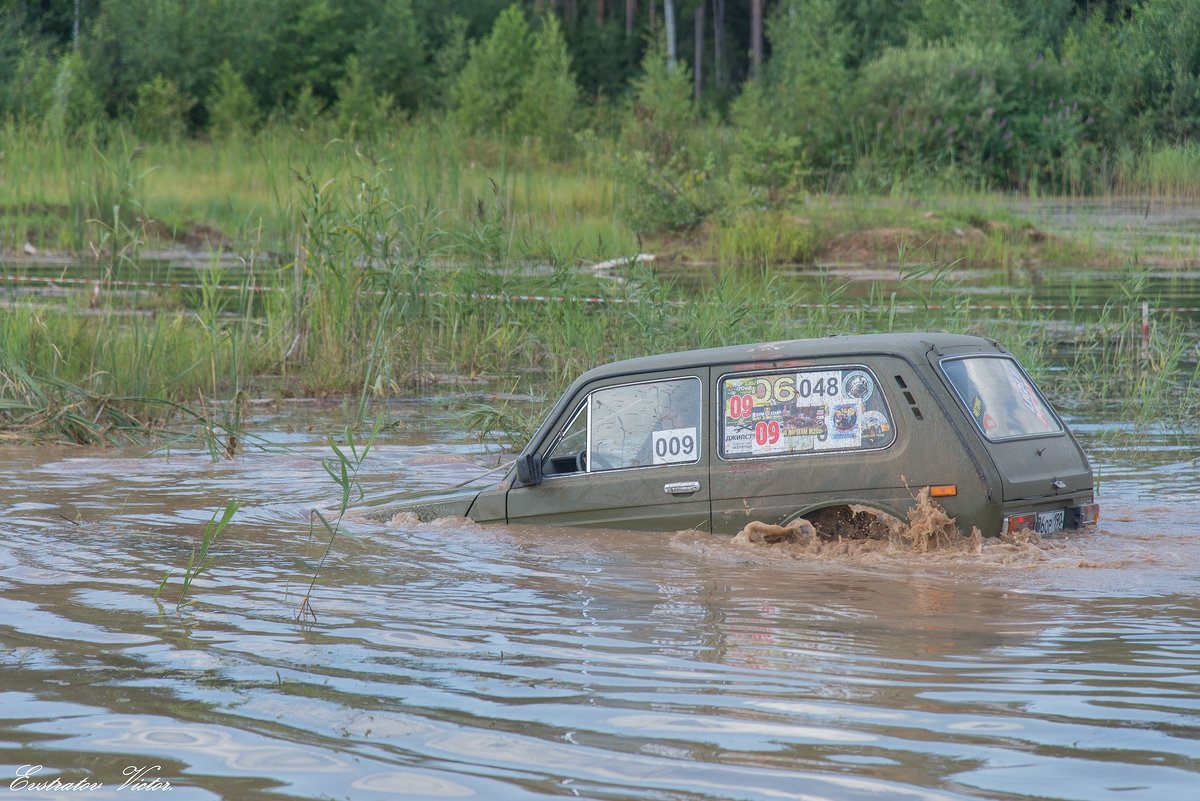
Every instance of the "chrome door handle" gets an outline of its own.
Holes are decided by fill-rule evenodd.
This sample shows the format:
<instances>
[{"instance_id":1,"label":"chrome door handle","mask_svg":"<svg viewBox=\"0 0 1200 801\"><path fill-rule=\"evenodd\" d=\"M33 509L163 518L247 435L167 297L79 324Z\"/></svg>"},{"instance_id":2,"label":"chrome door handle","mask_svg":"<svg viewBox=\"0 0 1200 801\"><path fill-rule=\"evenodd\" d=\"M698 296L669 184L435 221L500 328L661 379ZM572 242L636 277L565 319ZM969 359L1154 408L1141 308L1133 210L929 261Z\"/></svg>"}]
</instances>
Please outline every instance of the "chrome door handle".
<instances>
[{"instance_id":1,"label":"chrome door handle","mask_svg":"<svg viewBox=\"0 0 1200 801\"><path fill-rule=\"evenodd\" d=\"M678 482L668 483L664 485L664 492L674 495L685 495L694 493L700 490L701 484L697 481L686 481L684 482Z\"/></svg>"}]
</instances>

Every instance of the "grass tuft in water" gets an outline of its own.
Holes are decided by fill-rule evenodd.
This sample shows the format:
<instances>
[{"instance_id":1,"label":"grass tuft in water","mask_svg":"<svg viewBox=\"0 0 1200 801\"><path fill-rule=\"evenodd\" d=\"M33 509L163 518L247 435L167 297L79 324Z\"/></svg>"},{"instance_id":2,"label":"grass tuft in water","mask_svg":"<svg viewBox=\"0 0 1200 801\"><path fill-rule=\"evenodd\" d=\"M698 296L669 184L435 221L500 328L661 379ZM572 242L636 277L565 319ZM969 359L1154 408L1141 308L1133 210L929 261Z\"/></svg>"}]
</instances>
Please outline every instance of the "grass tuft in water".
<instances>
[{"instance_id":1,"label":"grass tuft in water","mask_svg":"<svg viewBox=\"0 0 1200 801\"><path fill-rule=\"evenodd\" d=\"M209 569L215 562L215 557L212 553L212 549L240 507L237 501L230 499L223 510L216 510L206 525L201 537L199 547L193 546L187 564L184 568L179 598L175 604L178 609L192 601L188 596L193 581ZM164 576L153 596L156 603L171 578L169 570Z\"/></svg>"},{"instance_id":2,"label":"grass tuft in water","mask_svg":"<svg viewBox=\"0 0 1200 801\"><path fill-rule=\"evenodd\" d=\"M346 427L345 432L345 447L341 446L331 437L326 441L333 455L322 460L322 466L340 490L339 503L332 521L318 509L311 509L309 535L311 541L318 523L328 537L321 559L315 566L304 596L301 600L295 616L298 621L306 619L317 620L317 616L312 604L312 597L320 571L326 563L341 529L342 521L351 503L361 501L363 497L363 491L358 479L359 472L383 426L383 420L378 420L365 443L356 443L352 428Z\"/></svg>"}]
</instances>

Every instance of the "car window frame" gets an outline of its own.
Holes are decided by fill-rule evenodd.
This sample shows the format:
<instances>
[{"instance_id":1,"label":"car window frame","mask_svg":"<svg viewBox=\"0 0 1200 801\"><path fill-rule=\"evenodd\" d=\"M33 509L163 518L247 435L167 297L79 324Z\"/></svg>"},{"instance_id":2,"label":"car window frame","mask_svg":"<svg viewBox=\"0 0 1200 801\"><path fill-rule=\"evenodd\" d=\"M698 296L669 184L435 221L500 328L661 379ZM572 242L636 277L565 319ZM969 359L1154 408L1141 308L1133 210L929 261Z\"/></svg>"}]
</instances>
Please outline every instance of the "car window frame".
<instances>
[{"instance_id":1,"label":"car window frame","mask_svg":"<svg viewBox=\"0 0 1200 801\"><path fill-rule=\"evenodd\" d=\"M788 367L748 370L733 370L719 374L713 384L713 406L715 421L715 452L719 461L725 464L739 464L762 460L814 457L863 453L879 453L893 448L900 439L900 431L889 400L875 370L863 363L836 363L832 364L811 364L800 367ZM752 454L744 456L727 456L724 450L726 413L723 395L725 381L731 378L764 377L811 372L860 370L867 373L874 383L875 391L879 392L892 430L892 438L884 446L829 448L770 454Z\"/></svg>"}]
</instances>

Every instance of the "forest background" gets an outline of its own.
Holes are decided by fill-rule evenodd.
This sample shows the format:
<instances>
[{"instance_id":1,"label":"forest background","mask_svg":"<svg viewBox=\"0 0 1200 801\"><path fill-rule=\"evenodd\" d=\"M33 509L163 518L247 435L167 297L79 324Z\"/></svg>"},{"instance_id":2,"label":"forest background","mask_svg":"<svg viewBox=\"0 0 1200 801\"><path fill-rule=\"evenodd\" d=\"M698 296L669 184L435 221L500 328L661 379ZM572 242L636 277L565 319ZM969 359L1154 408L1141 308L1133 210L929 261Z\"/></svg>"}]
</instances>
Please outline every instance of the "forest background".
<instances>
[{"instance_id":1,"label":"forest background","mask_svg":"<svg viewBox=\"0 0 1200 801\"><path fill-rule=\"evenodd\" d=\"M613 134L633 115L656 114L661 137L686 139L694 125L729 126L728 167L775 198L802 186L890 189L896 182L929 175L990 188L1096 192L1142 180L1155 152L1189 143L1200 125L1200 6L1187 0L853 0L659 0L531 0L511 5L505 0L173 0L3 0L0 4L0 117L42 123L65 136L121 120L144 138L219 137L283 122L307 125L322 119L343 136L370 141L419 118L446 115L467 133L535 142L545 157L562 160L577 154L579 131ZM691 152L689 167L704 173L717 153ZM653 159L671 142L642 142Z\"/></svg>"},{"instance_id":2,"label":"forest background","mask_svg":"<svg viewBox=\"0 0 1200 801\"><path fill-rule=\"evenodd\" d=\"M1021 222L969 198L1001 194L1195 194L1200 184L1200 3L1183 0L526 0L0 0L0 253L74 253L99 279L88 303L124 316L66 315L21 306L1 324L5 427L47 429L85 442L154 416L145 404L254 393L379 395L426 380L431 371L507 376L533 367L553 387L596 360L727 340L905 327L886 303L834 319L837 287L807 299L808 315L753 315L754 302L792 297L772 267L814 264L847 227L900 223L928 232L975 229L974 250L923 251L928 270L962 256L998 263L1089 257L1067 243L1055 251ZM218 256L198 292L172 298L186 311L130 323L130 307L145 303L110 290L138 275L150 246L162 242L239 255L241 292L222 284ZM704 313L670 314L686 293L650 272L614 284L577 267L647 250L717 263L716 288L704 289ZM460 299L547 290L566 297L638 293L649 305L570 305L532 312ZM949 194L957 196L934 215L872 201ZM937 299L959 316L920 323L971 331L971 311ZM1015 343L1035 370L1049 350L1021 333ZM905 262L904 242L884 240L875 258ZM1107 373L1124 380L1146 363L1133 357ZM750 262L755 283L724 275ZM530 262L547 266L543 277L509 269ZM1178 352L1163 375L1178 373Z\"/></svg>"}]
</instances>

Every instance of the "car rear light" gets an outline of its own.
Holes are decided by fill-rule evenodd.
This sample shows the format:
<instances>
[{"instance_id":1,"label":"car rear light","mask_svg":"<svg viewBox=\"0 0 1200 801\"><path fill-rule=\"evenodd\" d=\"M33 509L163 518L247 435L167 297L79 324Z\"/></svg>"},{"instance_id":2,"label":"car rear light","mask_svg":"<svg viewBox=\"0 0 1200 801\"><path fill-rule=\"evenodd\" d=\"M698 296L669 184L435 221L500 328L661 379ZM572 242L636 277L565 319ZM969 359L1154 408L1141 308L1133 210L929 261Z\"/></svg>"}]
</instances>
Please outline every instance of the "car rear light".
<instances>
[{"instance_id":1,"label":"car rear light","mask_svg":"<svg viewBox=\"0 0 1200 801\"><path fill-rule=\"evenodd\" d=\"M1002 532L1012 533L1016 533L1024 529L1034 530L1036 526L1036 513L1026 513L1018 515L1010 515L1005 518L1002 527Z\"/></svg>"},{"instance_id":2,"label":"car rear light","mask_svg":"<svg viewBox=\"0 0 1200 801\"><path fill-rule=\"evenodd\" d=\"M1098 503L1088 503L1075 507L1075 518L1076 526L1081 528L1094 525L1098 524L1100 507Z\"/></svg>"}]
</instances>

